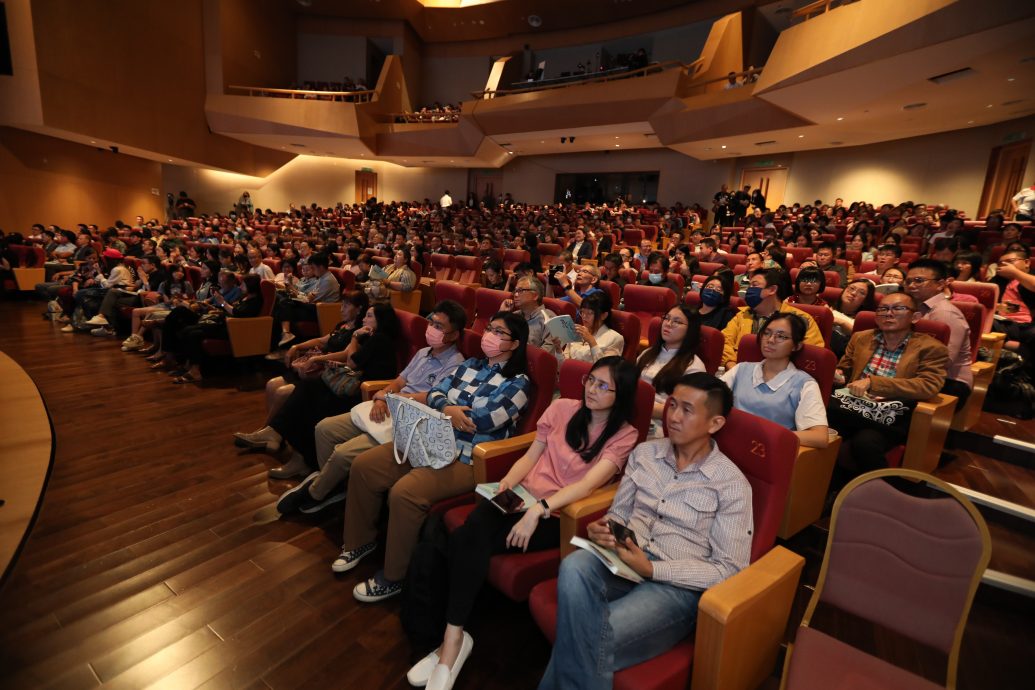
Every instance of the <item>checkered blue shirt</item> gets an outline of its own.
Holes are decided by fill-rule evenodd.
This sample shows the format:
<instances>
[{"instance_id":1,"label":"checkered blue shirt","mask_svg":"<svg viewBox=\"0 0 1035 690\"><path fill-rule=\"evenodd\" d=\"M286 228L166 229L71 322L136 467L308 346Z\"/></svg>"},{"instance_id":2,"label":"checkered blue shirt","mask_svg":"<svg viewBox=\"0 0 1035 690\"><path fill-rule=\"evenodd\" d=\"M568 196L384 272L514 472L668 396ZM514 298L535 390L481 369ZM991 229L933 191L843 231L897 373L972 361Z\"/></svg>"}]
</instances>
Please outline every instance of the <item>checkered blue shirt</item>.
<instances>
[{"instance_id":1,"label":"checkered blue shirt","mask_svg":"<svg viewBox=\"0 0 1035 690\"><path fill-rule=\"evenodd\" d=\"M427 405L439 411L450 405L467 406L471 408L469 415L476 427L476 432L472 433L455 430L457 444L461 451L459 461L471 465L473 447L479 443L507 438L514 429L516 421L529 402L530 380L525 373L509 378L502 376L502 366L498 364L490 367L487 359L471 358L464 361L451 376L440 381L428 394Z\"/></svg>"}]
</instances>

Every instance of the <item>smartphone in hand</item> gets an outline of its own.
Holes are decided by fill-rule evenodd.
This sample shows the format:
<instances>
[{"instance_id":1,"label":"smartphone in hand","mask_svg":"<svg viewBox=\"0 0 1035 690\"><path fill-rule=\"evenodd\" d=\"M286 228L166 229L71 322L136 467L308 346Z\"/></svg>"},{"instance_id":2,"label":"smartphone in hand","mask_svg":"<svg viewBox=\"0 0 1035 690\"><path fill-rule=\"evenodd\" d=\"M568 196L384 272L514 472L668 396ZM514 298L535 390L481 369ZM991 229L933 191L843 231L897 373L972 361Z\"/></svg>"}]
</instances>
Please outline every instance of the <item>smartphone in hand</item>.
<instances>
[{"instance_id":1,"label":"smartphone in hand","mask_svg":"<svg viewBox=\"0 0 1035 690\"><path fill-rule=\"evenodd\" d=\"M638 545L638 542L635 533L628 527L619 523L612 519L608 520L609 529L617 542L624 545L627 539L631 539L634 544Z\"/></svg>"},{"instance_id":2,"label":"smartphone in hand","mask_svg":"<svg viewBox=\"0 0 1035 690\"><path fill-rule=\"evenodd\" d=\"M524 501L517 493L510 489L499 493L490 500L504 513L509 514L520 512L524 510Z\"/></svg>"}]
</instances>

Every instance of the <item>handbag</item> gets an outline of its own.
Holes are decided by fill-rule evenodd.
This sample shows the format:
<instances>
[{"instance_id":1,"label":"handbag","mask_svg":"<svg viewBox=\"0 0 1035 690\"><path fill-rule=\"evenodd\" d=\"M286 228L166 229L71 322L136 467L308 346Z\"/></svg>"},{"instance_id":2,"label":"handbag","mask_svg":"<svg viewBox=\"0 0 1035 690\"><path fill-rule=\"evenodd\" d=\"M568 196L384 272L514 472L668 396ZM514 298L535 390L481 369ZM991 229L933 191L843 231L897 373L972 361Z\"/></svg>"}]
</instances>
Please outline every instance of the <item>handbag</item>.
<instances>
[{"instance_id":1,"label":"handbag","mask_svg":"<svg viewBox=\"0 0 1035 690\"><path fill-rule=\"evenodd\" d=\"M362 373L354 370L347 366L333 366L326 368L321 372L320 377L327 387L338 397L353 397L358 394L362 380Z\"/></svg>"},{"instance_id":2,"label":"handbag","mask_svg":"<svg viewBox=\"0 0 1035 690\"><path fill-rule=\"evenodd\" d=\"M891 427L906 424L916 403L912 401L888 400L880 401L865 397L854 396L846 387L834 391L832 401L840 411L860 416L864 419L878 426L885 427Z\"/></svg>"},{"instance_id":3,"label":"handbag","mask_svg":"<svg viewBox=\"0 0 1035 690\"><path fill-rule=\"evenodd\" d=\"M404 397L393 394L387 394L386 399L393 422L394 451L396 462L402 464L408 461L413 468L428 467L435 469L440 469L453 463L459 454L451 420L448 416L425 405Z\"/></svg>"},{"instance_id":4,"label":"handbag","mask_svg":"<svg viewBox=\"0 0 1035 690\"><path fill-rule=\"evenodd\" d=\"M292 360L290 367L299 378L305 380L314 380L321 377L325 367L322 362L313 362L312 358L322 353L319 348L313 348Z\"/></svg>"},{"instance_id":5,"label":"handbag","mask_svg":"<svg viewBox=\"0 0 1035 690\"><path fill-rule=\"evenodd\" d=\"M375 439L379 444L383 444L393 439L393 424L392 417L388 416L380 423L371 420L370 415L374 405L374 400L368 400L353 406L350 412L352 421L355 426Z\"/></svg>"}]
</instances>

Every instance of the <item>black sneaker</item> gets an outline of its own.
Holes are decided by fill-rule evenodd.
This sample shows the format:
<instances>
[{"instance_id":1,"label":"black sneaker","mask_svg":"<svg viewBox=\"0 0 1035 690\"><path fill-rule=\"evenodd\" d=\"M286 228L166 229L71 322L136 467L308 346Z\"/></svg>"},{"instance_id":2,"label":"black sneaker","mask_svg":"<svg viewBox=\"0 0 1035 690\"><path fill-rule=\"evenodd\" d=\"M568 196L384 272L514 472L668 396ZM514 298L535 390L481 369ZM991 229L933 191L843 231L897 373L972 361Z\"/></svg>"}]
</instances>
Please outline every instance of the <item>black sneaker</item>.
<instances>
[{"instance_id":1,"label":"black sneaker","mask_svg":"<svg viewBox=\"0 0 1035 690\"><path fill-rule=\"evenodd\" d=\"M365 581L361 582L354 587L353 594L357 600L366 603L376 603L384 600L401 593L402 589L402 583L385 579L383 571L379 571L375 576Z\"/></svg>"},{"instance_id":2,"label":"black sneaker","mask_svg":"<svg viewBox=\"0 0 1035 690\"><path fill-rule=\"evenodd\" d=\"M285 515L301 511L305 507L318 503L316 499L312 497L307 488L319 477L319 472L313 472L306 477L296 486L288 490L277 501L276 508L280 514Z\"/></svg>"},{"instance_id":3,"label":"black sneaker","mask_svg":"<svg viewBox=\"0 0 1035 690\"><path fill-rule=\"evenodd\" d=\"M347 572L356 566L361 559L372 552L376 547L376 542L372 542L355 549L349 550L344 548L338 558L333 562L331 567L334 572L339 573Z\"/></svg>"},{"instance_id":4,"label":"black sneaker","mask_svg":"<svg viewBox=\"0 0 1035 690\"><path fill-rule=\"evenodd\" d=\"M341 491L330 495L321 500L315 499L306 490L305 495L307 500L305 505L300 507L299 511L304 514L314 514L319 512L334 504L344 501L346 497L345 491Z\"/></svg>"}]
</instances>

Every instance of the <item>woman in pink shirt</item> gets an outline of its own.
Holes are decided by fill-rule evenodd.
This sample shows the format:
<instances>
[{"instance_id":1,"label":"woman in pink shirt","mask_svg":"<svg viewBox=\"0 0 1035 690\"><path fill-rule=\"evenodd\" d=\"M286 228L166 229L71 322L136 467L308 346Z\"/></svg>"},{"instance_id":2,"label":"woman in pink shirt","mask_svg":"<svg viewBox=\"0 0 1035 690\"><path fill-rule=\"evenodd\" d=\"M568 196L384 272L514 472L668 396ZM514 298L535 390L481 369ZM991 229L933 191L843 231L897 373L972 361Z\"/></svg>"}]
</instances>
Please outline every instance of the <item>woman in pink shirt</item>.
<instances>
[{"instance_id":1,"label":"woman in pink shirt","mask_svg":"<svg viewBox=\"0 0 1035 690\"><path fill-rule=\"evenodd\" d=\"M483 501L449 539L449 593L446 618L447 624L442 645L413 666L406 676L412 685L441 690L450 688L471 651L474 640L463 630L489 569L490 557L499 553L559 548L559 520L550 518L561 508L585 497L620 473L637 441L637 431L631 424L637 380L636 367L617 355L598 359L584 380L583 400L556 399L539 419L535 440L500 483L499 492L520 485L538 501L523 513L505 514L489 501Z\"/></svg>"}]
</instances>

